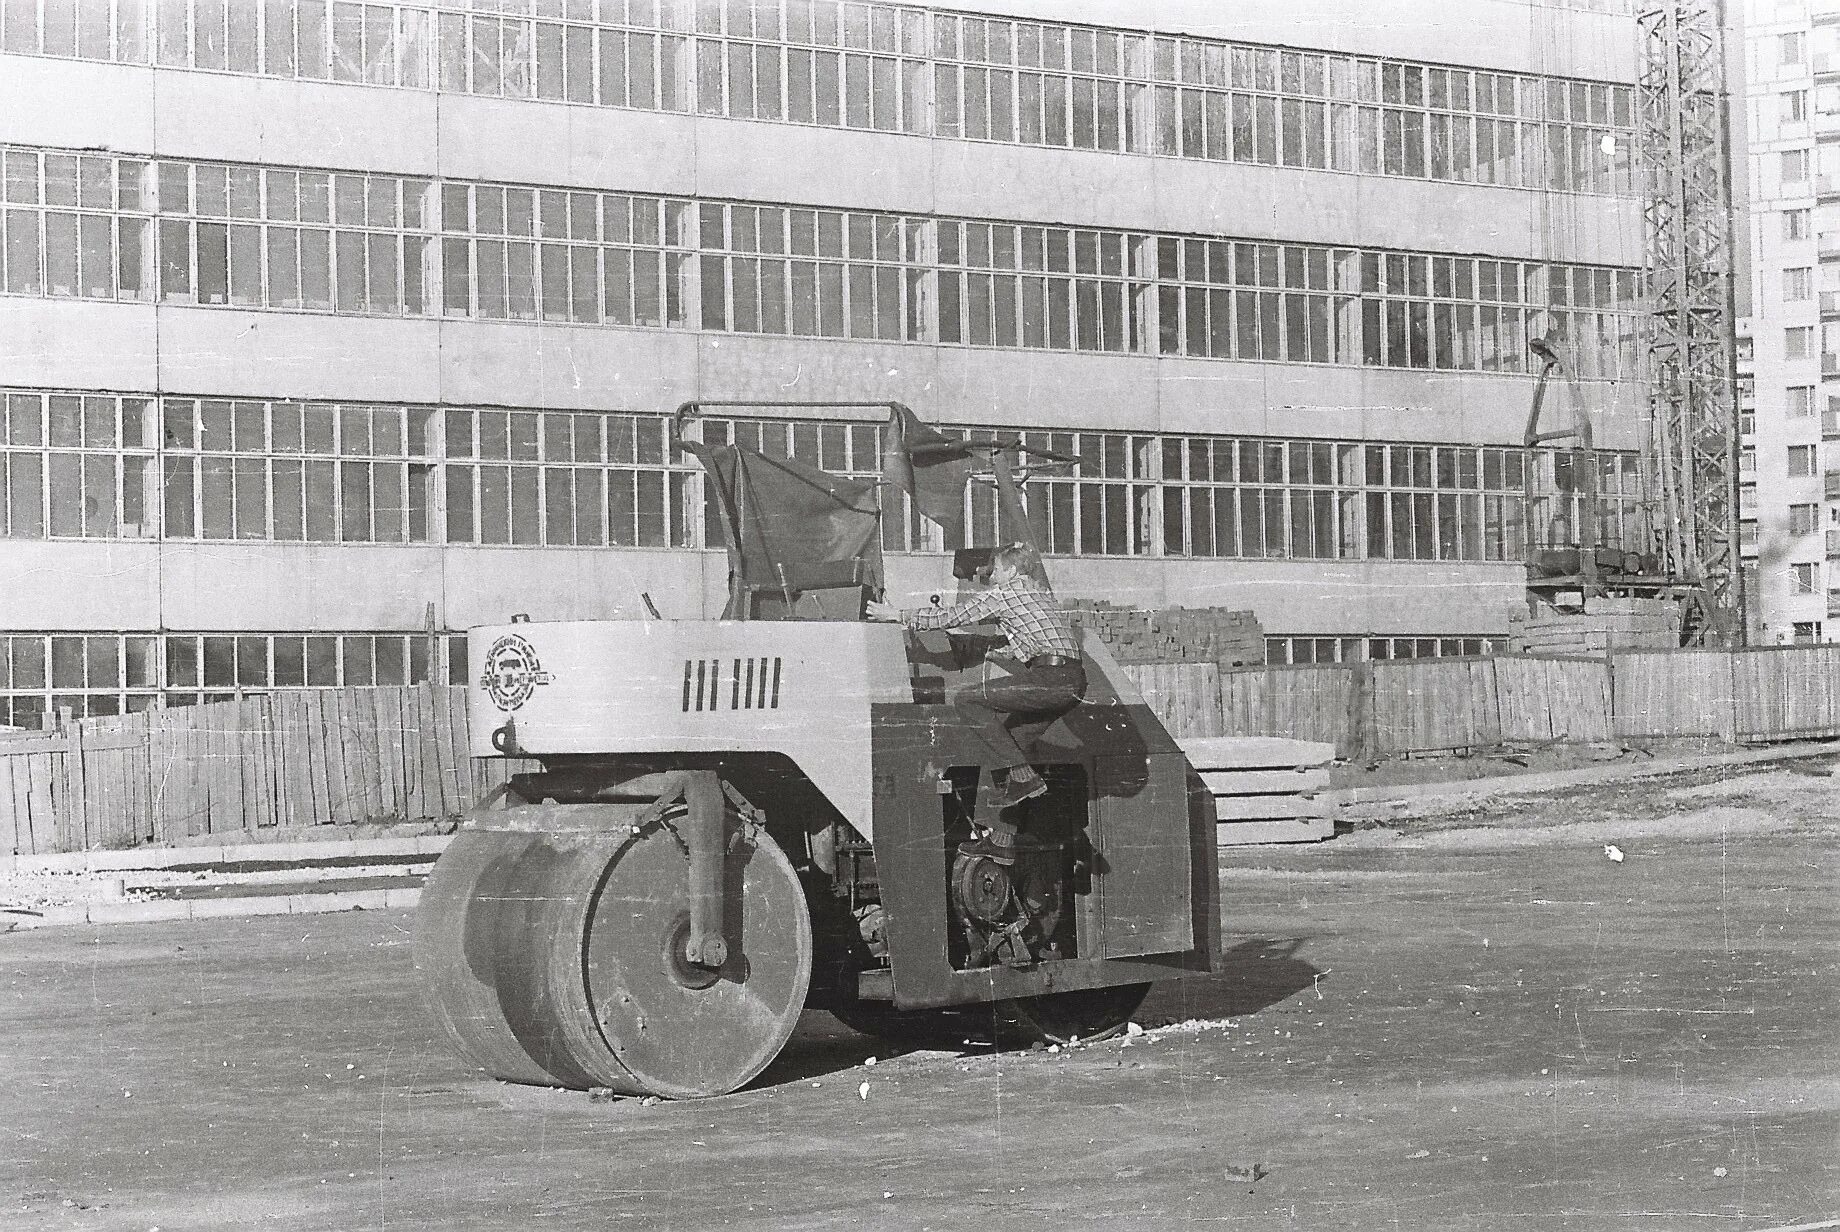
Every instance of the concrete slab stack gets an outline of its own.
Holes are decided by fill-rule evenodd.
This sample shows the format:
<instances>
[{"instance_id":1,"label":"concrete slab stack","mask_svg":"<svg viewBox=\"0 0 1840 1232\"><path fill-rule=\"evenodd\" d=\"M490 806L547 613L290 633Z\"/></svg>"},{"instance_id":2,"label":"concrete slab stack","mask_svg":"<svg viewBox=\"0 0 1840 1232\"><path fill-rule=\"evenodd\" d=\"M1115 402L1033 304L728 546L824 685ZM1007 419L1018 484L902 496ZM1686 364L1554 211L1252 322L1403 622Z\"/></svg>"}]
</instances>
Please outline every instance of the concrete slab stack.
<instances>
[{"instance_id":1,"label":"concrete slab stack","mask_svg":"<svg viewBox=\"0 0 1840 1232\"><path fill-rule=\"evenodd\" d=\"M1678 647L1680 639L1680 615L1678 603L1661 599L1593 597L1585 599L1582 612L1570 612L1547 606L1536 615L1517 605L1509 614L1511 650L1519 654L1562 656L1598 656L1617 649L1669 649Z\"/></svg>"},{"instance_id":2,"label":"concrete slab stack","mask_svg":"<svg viewBox=\"0 0 1840 1232\"><path fill-rule=\"evenodd\" d=\"M1219 845L1316 841L1333 836L1335 807L1321 797L1329 785L1329 765L1335 757L1334 744L1277 737L1183 737L1179 744L1213 795Z\"/></svg>"}]
</instances>

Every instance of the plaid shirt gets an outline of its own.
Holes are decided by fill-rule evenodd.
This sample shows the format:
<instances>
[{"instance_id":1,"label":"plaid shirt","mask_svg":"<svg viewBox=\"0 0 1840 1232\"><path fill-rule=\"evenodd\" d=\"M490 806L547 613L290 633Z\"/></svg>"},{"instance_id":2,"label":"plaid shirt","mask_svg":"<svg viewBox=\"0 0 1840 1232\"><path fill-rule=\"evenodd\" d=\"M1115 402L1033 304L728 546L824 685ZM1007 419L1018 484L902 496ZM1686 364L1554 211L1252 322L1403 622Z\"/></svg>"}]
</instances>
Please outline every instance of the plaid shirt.
<instances>
[{"instance_id":1,"label":"plaid shirt","mask_svg":"<svg viewBox=\"0 0 1840 1232\"><path fill-rule=\"evenodd\" d=\"M995 618L1008 642L1012 655L1026 662L1043 653L1079 659L1081 653L1066 618L1051 606L1052 594L1020 577L982 592L955 607L912 609L901 612L901 623L914 630L932 630L962 627Z\"/></svg>"}]
</instances>

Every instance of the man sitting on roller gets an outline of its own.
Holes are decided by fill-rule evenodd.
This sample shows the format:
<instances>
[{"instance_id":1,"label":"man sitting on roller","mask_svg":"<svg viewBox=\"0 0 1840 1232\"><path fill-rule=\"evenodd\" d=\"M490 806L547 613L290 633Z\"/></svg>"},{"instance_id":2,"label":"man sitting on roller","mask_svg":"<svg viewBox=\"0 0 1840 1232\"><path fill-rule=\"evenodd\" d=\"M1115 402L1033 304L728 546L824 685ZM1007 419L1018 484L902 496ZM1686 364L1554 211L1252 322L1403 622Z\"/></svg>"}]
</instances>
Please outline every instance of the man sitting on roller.
<instances>
[{"instance_id":1,"label":"man sitting on roller","mask_svg":"<svg viewBox=\"0 0 1840 1232\"><path fill-rule=\"evenodd\" d=\"M1003 546L992 557L990 588L953 607L903 610L876 600L866 604L871 619L896 620L914 630L953 629L995 619L1020 670L1011 675L956 689L949 699L961 716L974 727L989 751L988 760L1002 810L1044 793L1047 786L1029 763L1013 733L1011 723L1045 725L1080 702L1086 683L1079 647L1065 617L1056 610L1038 552L1024 543ZM1017 827L999 816L986 838L960 850L1007 863L1014 860Z\"/></svg>"}]
</instances>

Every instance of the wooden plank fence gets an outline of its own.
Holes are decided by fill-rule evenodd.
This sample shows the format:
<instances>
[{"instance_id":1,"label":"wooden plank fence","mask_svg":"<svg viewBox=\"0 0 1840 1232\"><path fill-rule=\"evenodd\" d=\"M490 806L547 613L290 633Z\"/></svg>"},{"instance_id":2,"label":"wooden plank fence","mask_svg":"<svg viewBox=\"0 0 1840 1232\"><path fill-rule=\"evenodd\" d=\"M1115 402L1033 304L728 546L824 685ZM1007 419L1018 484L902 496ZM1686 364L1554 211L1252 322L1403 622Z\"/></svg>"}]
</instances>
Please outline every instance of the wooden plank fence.
<instances>
[{"instance_id":1,"label":"wooden plank fence","mask_svg":"<svg viewBox=\"0 0 1840 1232\"><path fill-rule=\"evenodd\" d=\"M1811 738L1840 734L1840 646L1821 644L1733 652L1731 670L1735 739L1741 742L1758 742L1781 738Z\"/></svg>"},{"instance_id":2,"label":"wooden plank fence","mask_svg":"<svg viewBox=\"0 0 1840 1232\"><path fill-rule=\"evenodd\" d=\"M1193 732L1172 729L1172 734L1216 734L1277 736L1337 744L1338 754L1345 755L1354 733L1349 720L1354 681L1348 669L1330 665L1314 667L1231 669L1219 673L1221 725L1217 731Z\"/></svg>"},{"instance_id":3,"label":"wooden plank fence","mask_svg":"<svg viewBox=\"0 0 1840 1232\"><path fill-rule=\"evenodd\" d=\"M286 691L239 700L61 723L55 730L0 737L0 853L29 854L161 844L234 831L307 830L320 827L454 816L528 763L470 757L464 689L422 687Z\"/></svg>"},{"instance_id":4,"label":"wooden plank fence","mask_svg":"<svg viewBox=\"0 0 1840 1232\"><path fill-rule=\"evenodd\" d=\"M1156 712L1174 736L1214 736L1223 734L1221 704L1222 674L1216 664L1183 663L1133 666L1120 669L1135 683L1146 704Z\"/></svg>"},{"instance_id":5,"label":"wooden plank fence","mask_svg":"<svg viewBox=\"0 0 1840 1232\"><path fill-rule=\"evenodd\" d=\"M1456 658L1377 662L1371 666L1374 752L1426 751L1480 747L1500 742L1501 723L1494 662L1488 659Z\"/></svg>"},{"instance_id":6,"label":"wooden plank fence","mask_svg":"<svg viewBox=\"0 0 1840 1232\"><path fill-rule=\"evenodd\" d=\"M1606 741L1612 737L1610 663L1603 659L1537 658L1502 655L1494 659L1501 740L1537 743Z\"/></svg>"},{"instance_id":7,"label":"wooden plank fence","mask_svg":"<svg viewBox=\"0 0 1840 1232\"><path fill-rule=\"evenodd\" d=\"M530 763L470 757L465 689L427 687L282 691L235 701L60 723L52 730L0 737L0 856L176 843L202 836L254 830L311 832L324 827L453 816ZM1840 645L1738 650L1623 651L1592 660L1506 656L1223 670L1210 662L1121 668L1176 736L1274 736L1333 743L1342 757L1488 747L1499 743L1714 737L1746 743L1840 735Z\"/></svg>"},{"instance_id":8,"label":"wooden plank fence","mask_svg":"<svg viewBox=\"0 0 1840 1232\"><path fill-rule=\"evenodd\" d=\"M1165 699L1181 698L1174 734L1276 736L1333 742L1341 756L1412 753L1487 747L1502 743L1599 742L1621 739L1709 738L1754 742L1840 735L1840 645L1723 650L1621 650L1601 659L1518 656L1401 660L1359 664L1229 669L1196 675L1196 664L1123 669L1129 677L1151 670L1160 674L1145 699L1163 714ZM1218 681L1218 720L1209 711L1207 694Z\"/></svg>"},{"instance_id":9,"label":"wooden plank fence","mask_svg":"<svg viewBox=\"0 0 1840 1232\"><path fill-rule=\"evenodd\" d=\"M1615 736L1630 739L1701 736L1734 739L1733 653L1715 650L1636 650L1619 652L1614 659L1612 677Z\"/></svg>"}]
</instances>

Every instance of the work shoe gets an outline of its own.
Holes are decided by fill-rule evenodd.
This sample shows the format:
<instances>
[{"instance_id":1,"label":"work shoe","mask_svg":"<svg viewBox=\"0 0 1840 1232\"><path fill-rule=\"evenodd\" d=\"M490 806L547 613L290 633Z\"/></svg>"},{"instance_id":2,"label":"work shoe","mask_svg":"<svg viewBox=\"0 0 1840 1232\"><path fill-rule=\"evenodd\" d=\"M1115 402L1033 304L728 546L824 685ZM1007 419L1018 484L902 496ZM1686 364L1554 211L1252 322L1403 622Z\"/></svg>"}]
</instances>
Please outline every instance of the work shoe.
<instances>
[{"instance_id":1,"label":"work shoe","mask_svg":"<svg viewBox=\"0 0 1840 1232\"><path fill-rule=\"evenodd\" d=\"M1047 785L1031 768L1023 771L1012 771L1008 776L1004 785L997 794L999 808L1008 809L1047 792Z\"/></svg>"},{"instance_id":2,"label":"work shoe","mask_svg":"<svg viewBox=\"0 0 1840 1232\"><path fill-rule=\"evenodd\" d=\"M1041 844L1027 835L1008 835L996 829L987 829L971 842L959 842L959 855L967 855L975 861L988 861L1008 867L1016 863L1017 855L1027 855L1041 850Z\"/></svg>"}]
</instances>

